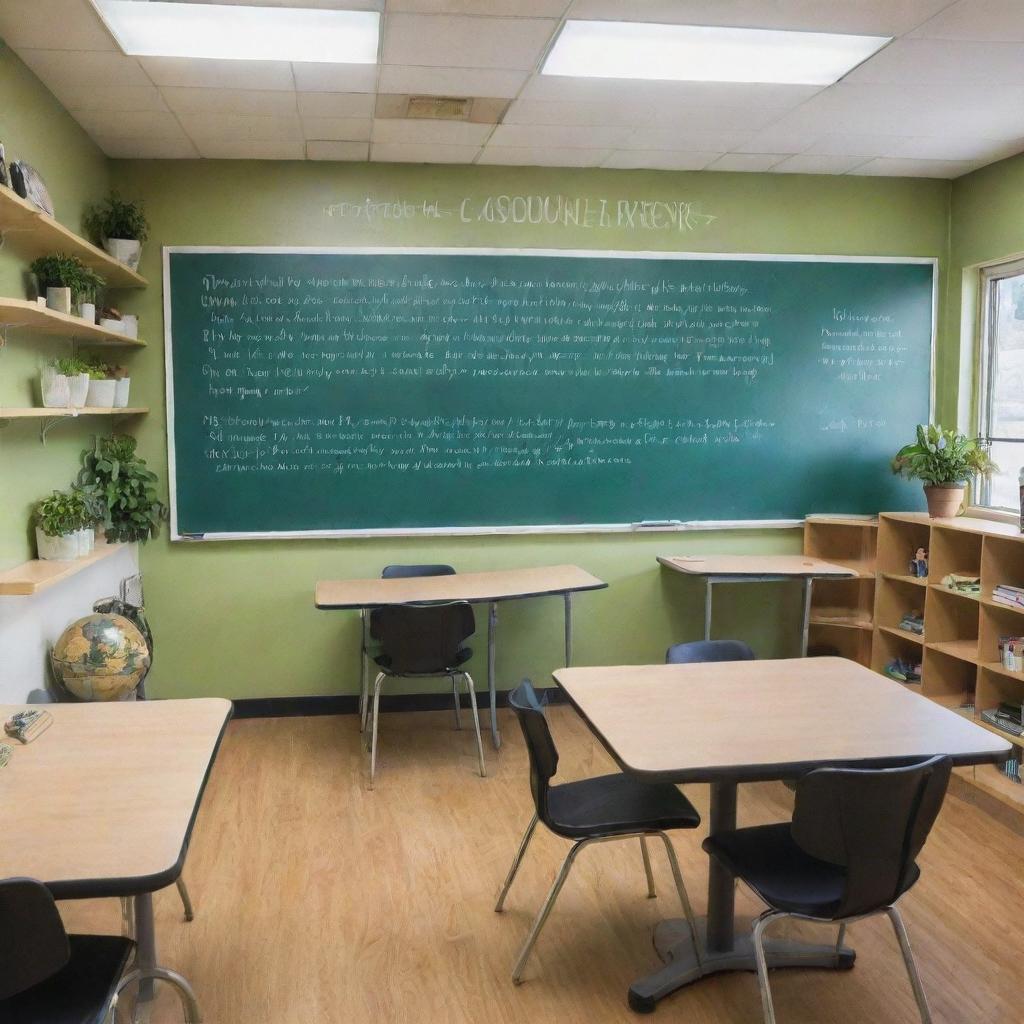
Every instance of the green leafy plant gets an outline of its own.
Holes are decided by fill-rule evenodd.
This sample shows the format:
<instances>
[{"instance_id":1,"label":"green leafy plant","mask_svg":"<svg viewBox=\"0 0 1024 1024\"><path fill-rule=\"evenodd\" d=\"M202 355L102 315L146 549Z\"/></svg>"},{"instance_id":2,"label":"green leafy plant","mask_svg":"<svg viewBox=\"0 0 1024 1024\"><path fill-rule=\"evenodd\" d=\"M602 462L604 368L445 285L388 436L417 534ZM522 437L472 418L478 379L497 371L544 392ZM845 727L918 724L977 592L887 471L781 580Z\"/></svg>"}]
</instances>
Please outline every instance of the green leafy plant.
<instances>
[{"instance_id":1,"label":"green leafy plant","mask_svg":"<svg viewBox=\"0 0 1024 1024\"><path fill-rule=\"evenodd\" d=\"M87 521L84 525L94 527L104 524L107 514L107 507L104 495L98 484L80 485L75 484L71 491L79 496L84 505Z\"/></svg>"},{"instance_id":2,"label":"green leafy plant","mask_svg":"<svg viewBox=\"0 0 1024 1024\"><path fill-rule=\"evenodd\" d=\"M52 537L64 536L89 525L90 520L88 507L82 495L73 491L69 492L54 491L52 495L40 501L35 510L35 521L45 535Z\"/></svg>"},{"instance_id":3,"label":"green leafy plant","mask_svg":"<svg viewBox=\"0 0 1024 1024\"><path fill-rule=\"evenodd\" d=\"M104 526L106 539L112 542L145 541L158 535L160 524L168 518L167 508L158 498L155 487L157 477L136 454L137 440L129 435L113 435L103 438L97 438L93 447L83 452L83 466L76 483L80 489L94 488L101 497L105 506Z\"/></svg>"},{"instance_id":4,"label":"green leafy plant","mask_svg":"<svg viewBox=\"0 0 1024 1024\"><path fill-rule=\"evenodd\" d=\"M77 302L95 302L99 292L106 284L105 279L89 267L82 266L76 284L72 286L73 296Z\"/></svg>"},{"instance_id":5,"label":"green leafy plant","mask_svg":"<svg viewBox=\"0 0 1024 1024\"><path fill-rule=\"evenodd\" d=\"M52 361L51 364L59 373L70 377L89 372L89 364L84 358L74 356L60 358Z\"/></svg>"},{"instance_id":6,"label":"green leafy plant","mask_svg":"<svg viewBox=\"0 0 1024 1024\"><path fill-rule=\"evenodd\" d=\"M936 424L917 426L917 440L903 447L892 460L892 472L910 479L920 479L927 485L962 485L976 475L986 476L997 470L984 443L980 439L971 438Z\"/></svg>"},{"instance_id":7,"label":"green leafy plant","mask_svg":"<svg viewBox=\"0 0 1024 1024\"><path fill-rule=\"evenodd\" d=\"M133 239L143 243L147 239L149 226L142 203L122 199L116 191L111 191L107 198L91 206L84 217L84 226L93 241L100 244L110 238Z\"/></svg>"},{"instance_id":8,"label":"green leafy plant","mask_svg":"<svg viewBox=\"0 0 1024 1024\"><path fill-rule=\"evenodd\" d=\"M30 270L37 278L39 289L69 287L76 301L93 299L100 288L104 286L105 280L93 270L85 265L78 257L61 253L39 257L31 263Z\"/></svg>"}]
</instances>

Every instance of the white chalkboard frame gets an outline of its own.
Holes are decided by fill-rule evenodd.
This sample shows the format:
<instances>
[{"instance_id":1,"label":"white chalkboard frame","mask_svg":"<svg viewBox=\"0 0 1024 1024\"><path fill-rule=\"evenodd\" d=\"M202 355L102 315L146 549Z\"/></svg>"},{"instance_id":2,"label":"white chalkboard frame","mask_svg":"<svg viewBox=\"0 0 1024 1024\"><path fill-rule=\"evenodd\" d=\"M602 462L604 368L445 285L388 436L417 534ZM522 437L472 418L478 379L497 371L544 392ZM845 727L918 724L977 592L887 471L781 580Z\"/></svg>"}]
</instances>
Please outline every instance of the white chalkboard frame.
<instances>
[{"instance_id":1,"label":"white chalkboard frame","mask_svg":"<svg viewBox=\"0 0 1024 1024\"><path fill-rule=\"evenodd\" d=\"M177 253L296 254L527 256L653 260L718 261L764 261L930 265L932 269L932 296L929 371L929 421L935 416L939 258L908 256L823 255L799 253L726 253L667 251L598 250L547 248L349 246L218 246L182 245L162 247L163 308L165 353L165 389L171 541L187 542L257 540L555 534L682 532L753 529L789 529L803 527L803 519L765 520L696 520L656 526L641 523L522 525L464 527L390 528L295 531L230 532L180 534L177 522L170 256Z\"/></svg>"}]
</instances>

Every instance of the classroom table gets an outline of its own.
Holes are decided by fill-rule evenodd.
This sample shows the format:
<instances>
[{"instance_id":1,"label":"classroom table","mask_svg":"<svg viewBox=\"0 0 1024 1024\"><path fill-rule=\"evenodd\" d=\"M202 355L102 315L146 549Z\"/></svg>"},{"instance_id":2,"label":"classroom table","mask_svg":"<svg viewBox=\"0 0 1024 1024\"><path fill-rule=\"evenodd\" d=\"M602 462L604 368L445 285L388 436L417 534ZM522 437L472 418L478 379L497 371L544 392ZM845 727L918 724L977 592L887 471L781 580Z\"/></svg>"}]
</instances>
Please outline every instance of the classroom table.
<instances>
[{"instance_id":1,"label":"classroom table","mask_svg":"<svg viewBox=\"0 0 1024 1024\"><path fill-rule=\"evenodd\" d=\"M658 556L658 562L664 567L674 572L703 577L705 581L705 607L704 640L711 640L712 604L713 585L720 583L758 583L803 580L803 607L801 641L801 655L807 654L813 579L818 578L850 578L858 576L855 571L846 567L803 555L713 555Z\"/></svg>"},{"instance_id":2,"label":"classroom table","mask_svg":"<svg viewBox=\"0 0 1024 1024\"><path fill-rule=\"evenodd\" d=\"M737 786L742 782L789 779L822 766L885 768L910 764L937 755L949 755L957 766L1005 762L1011 744L961 716L850 660L827 657L700 664L574 668L559 669L553 676L586 722L624 771L644 780L711 784L710 834L736 829ZM662 921L655 929L655 947L665 965L630 985L629 1002L636 1011L651 1012L659 999L698 979L724 971L756 970L748 927L737 937L734 877L713 857L709 866L708 914L699 927L696 950L685 920ZM766 944L769 967L852 968L856 953L850 948L774 939Z\"/></svg>"},{"instance_id":3,"label":"classroom table","mask_svg":"<svg viewBox=\"0 0 1024 1024\"><path fill-rule=\"evenodd\" d=\"M56 899L134 897L136 966L143 969L158 966L151 894L174 883L181 874L198 808L232 708L229 700L209 699L46 704L54 719L50 727L27 745L6 740L14 748L8 766L0 769L6 824L0 844L0 877L26 876L44 881ZM0 705L0 721L27 706ZM140 984L140 1002L152 998L152 981Z\"/></svg>"},{"instance_id":4,"label":"classroom table","mask_svg":"<svg viewBox=\"0 0 1024 1024\"><path fill-rule=\"evenodd\" d=\"M383 579L379 578L319 581L315 589L315 607L326 610L359 609L362 619L362 634L360 656L361 702L366 699L369 676L367 626L369 609L386 606L458 601L488 605L487 678L490 703L490 721L493 746L499 748L501 741L496 714L495 647L498 602L562 594L564 602L565 665L572 664L572 598L574 593L606 588L608 584L575 565L557 565L448 575Z\"/></svg>"}]
</instances>

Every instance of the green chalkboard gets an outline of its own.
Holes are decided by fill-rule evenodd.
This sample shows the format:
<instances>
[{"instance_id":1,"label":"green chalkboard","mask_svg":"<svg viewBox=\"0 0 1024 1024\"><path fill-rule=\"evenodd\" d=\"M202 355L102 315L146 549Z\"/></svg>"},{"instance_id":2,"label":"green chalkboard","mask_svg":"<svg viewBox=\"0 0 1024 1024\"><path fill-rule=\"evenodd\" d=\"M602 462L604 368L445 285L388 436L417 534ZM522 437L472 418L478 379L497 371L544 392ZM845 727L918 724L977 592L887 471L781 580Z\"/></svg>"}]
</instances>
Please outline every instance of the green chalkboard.
<instances>
[{"instance_id":1,"label":"green chalkboard","mask_svg":"<svg viewBox=\"0 0 1024 1024\"><path fill-rule=\"evenodd\" d=\"M890 475L887 461L930 413L934 266L932 261L805 257L716 257L560 251L165 249L168 417L174 536L291 534L634 524L641 521L774 520L827 512L864 513L917 506L920 492Z\"/></svg>"}]
</instances>

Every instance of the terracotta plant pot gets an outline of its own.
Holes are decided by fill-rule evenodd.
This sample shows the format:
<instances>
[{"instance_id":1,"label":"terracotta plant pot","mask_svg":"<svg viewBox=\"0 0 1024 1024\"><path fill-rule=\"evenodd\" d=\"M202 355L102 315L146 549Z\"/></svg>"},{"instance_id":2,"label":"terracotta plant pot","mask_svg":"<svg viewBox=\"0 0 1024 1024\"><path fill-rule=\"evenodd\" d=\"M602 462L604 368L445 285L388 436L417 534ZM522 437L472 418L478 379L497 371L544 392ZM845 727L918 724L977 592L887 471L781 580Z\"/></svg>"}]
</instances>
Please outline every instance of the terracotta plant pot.
<instances>
[{"instance_id":1,"label":"terracotta plant pot","mask_svg":"<svg viewBox=\"0 0 1024 1024\"><path fill-rule=\"evenodd\" d=\"M965 486L961 484L948 484L944 485L925 485L924 489L930 518L953 518L961 514L965 491Z\"/></svg>"}]
</instances>

